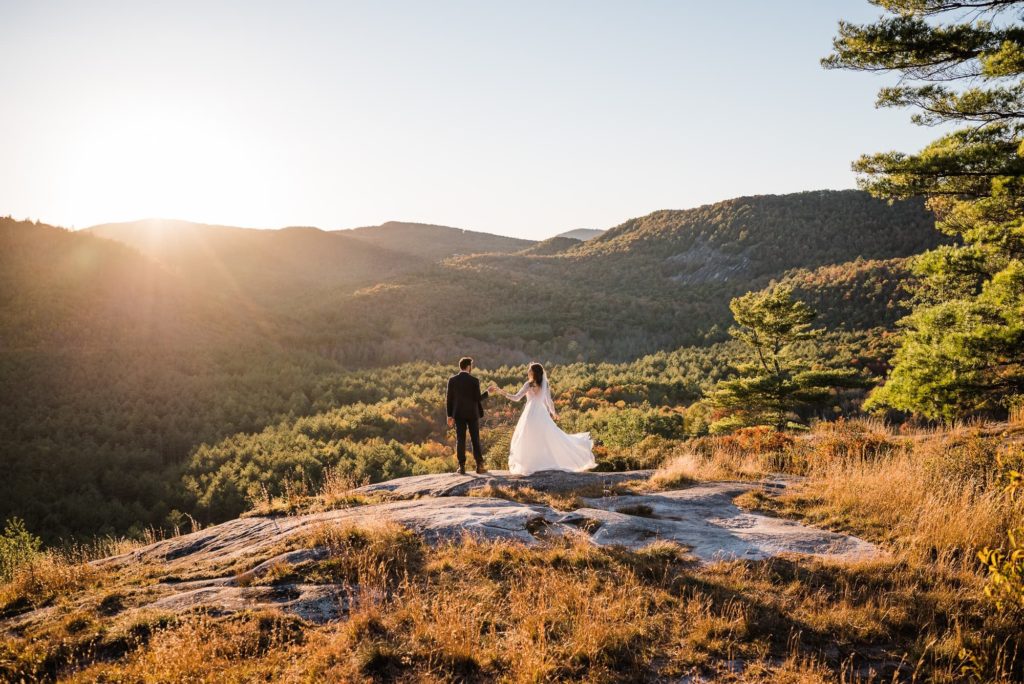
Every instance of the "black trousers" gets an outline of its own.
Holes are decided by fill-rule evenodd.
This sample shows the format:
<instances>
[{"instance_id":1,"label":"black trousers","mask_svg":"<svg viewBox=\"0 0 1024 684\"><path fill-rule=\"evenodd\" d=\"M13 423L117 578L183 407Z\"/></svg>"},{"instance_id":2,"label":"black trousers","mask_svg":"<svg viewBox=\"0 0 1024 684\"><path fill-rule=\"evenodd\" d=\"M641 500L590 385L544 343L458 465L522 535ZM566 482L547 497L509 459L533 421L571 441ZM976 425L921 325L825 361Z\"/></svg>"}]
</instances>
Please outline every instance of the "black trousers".
<instances>
[{"instance_id":1,"label":"black trousers","mask_svg":"<svg viewBox=\"0 0 1024 684\"><path fill-rule=\"evenodd\" d=\"M455 418L457 450L457 456L459 464L464 466L466 461L466 434L468 429L469 434L472 444L473 453L476 463L482 463L482 452L480 443L479 424L479 420L474 418L469 420L459 418Z\"/></svg>"}]
</instances>

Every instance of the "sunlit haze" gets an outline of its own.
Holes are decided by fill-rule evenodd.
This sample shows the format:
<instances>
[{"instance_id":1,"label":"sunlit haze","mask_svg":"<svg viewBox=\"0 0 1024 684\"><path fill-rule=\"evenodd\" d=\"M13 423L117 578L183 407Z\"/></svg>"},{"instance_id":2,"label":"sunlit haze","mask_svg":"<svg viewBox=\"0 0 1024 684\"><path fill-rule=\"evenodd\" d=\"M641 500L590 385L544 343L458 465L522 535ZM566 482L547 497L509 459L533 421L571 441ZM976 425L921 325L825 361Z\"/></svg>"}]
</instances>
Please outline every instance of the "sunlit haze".
<instances>
[{"instance_id":1,"label":"sunlit haze","mask_svg":"<svg viewBox=\"0 0 1024 684\"><path fill-rule=\"evenodd\" d=\"M7 103L0 111L0 213L78 228L102 222L161 217L252 227L308 225L334 229L398 220L430 222L538 239L578 227L604 228L657 209L684 208L740 195L854 186L850 163L861 152L920 146L935 132L913 128L905 112L873 110L874 93L883 81L862 74L826 72L819 66L840 18L866 22L877 13L862 0L736 1L727 4L681 2L362 2L174 2L5 2L0 7L0 87Z\"/></svg>"}]
</instances>

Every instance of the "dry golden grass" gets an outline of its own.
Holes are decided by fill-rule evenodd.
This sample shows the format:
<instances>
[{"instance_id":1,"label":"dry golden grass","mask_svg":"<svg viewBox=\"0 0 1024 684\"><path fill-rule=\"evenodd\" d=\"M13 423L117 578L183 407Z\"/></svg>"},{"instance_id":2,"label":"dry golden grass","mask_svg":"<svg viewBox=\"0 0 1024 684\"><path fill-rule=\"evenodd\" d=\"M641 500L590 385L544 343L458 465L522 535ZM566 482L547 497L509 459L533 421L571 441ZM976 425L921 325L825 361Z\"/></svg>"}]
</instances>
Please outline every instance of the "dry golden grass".
<instances>
[{"instance_id":1,"label":"dry golden grass","mask_svg":"<svg viewBox=\"0 0 1024 684\"><path fill-rule=\"evenodd\" d=\"M0 617L14 615L28 609L47 605L61 598L87 587L100 586L109 576L109 572L92 564L94 560L129 552L146 542L109 537L101 537L88 544L82 544L47 550L34 555L28 562L16 569L10 581L0 584Z\"/></svg>"},{"instance_id":2,"label":"dry golden grass","mask_svg":"<svg viewBox=\"0 0 1024 684\"><path fill-rule=\"evenodd\" d=\"M397 527L324 529L319 539L333 545L334 580L356 579L359 587L349 617L335 625L314 626L278 613L257 612L219 618L198 614L153 618L134 628L119 627L120 640L109 637L97 616L77 615L79 636L68 637L68 621L53 625L51 632L8 642L0 673L62 674L72 681L209 682L278 681L571 681L624 682L679 678L696 672L717 680L816 682L844 681L890 681L899 666L923 681L960 681L960 650L1014 639L1014 624L989 614L979 602L980 578L954 563L915 564L909 556L843 565L799 558L696 566L679 546L661 541L639 552L596 547L581 537L530 548L513 542L464 541L429 548ZM310 567L302 579L307 582L325 570ZM376 572L381 565L404 571Z\"/></svg>"},{"instance_id":3,"label":"dry golden grass","mask_svg":"<svg viewBox=\"0 0 1024 684\"><path fill-rule=\"evenodd\" d=\"M753 495L746 499L749 504L757 504L822 525L852 532L926 558L947 555L972 558L982 547L1002 544L1007 530L1022 520L1022 508L1003 497L1001 477L1007 466L1021 462L1020 444L1008 433L964 425L949 431L928 430L898 437L874 423L820 426L800 446L806 480L792 491L777 498Z\"/></svg>"},{"instance_id":4,"label":"dry golden grass","mask_svg":"<svg viewBox=\"0 0 1024 684\"><path fill-rule=\"evenodd\" d=\"M795 454L793 437L765 428L750 428L738 432L734 435L698 438L682 445L658 468L649 481L652 488L664 490L682 487L700 481L740 479L758 479L770 473L792 469Z\"/></svg>"},{"instance_id":5,"label":"dry golden grass","mask_svg":"<svg viewBox=\"0 0 1024 684\"><path fill-rule=\"evenodd\" d=\"M354 497L353 490L368 484L369 479L358 479L353 475L341 472L335 468L328 468L325 472L319 494L327 507L335 507L346 504Z\"/></svg>"},{"instance_id":6,"label":"dry golden grass","mask_svg":"<svg viewBox=\"0 0 1024 684\"><path fill-rule=\"evenodd\" d=\"M745 453L705 447L705 454L694 449L684 450L672 457L657 469L649 481L649 488L659 490L677 489L702 481L735 480L759 479L774 470L766 465L764 456L753 452Z\"/></svg>"},{"instance_id":7,"label":"dry golden grass","mask_svg":"<svg viewBox=\"0 0 1024 684\"><path fill-rule=\"evenodd\" d=\"M368 484L368 480L360 480L332 469L326 469L320 490L314 494L310 494L305 486L286 482L282 494L278 496L272 496L266 488L262 487L249 498L250 510L241 515L244 517L291 515L373 504L382 502L385 498L381 495L370 496L358 493L353 490Z\"/></svg>"},{"instance_id":8,"label":"dry golden grass","mask_svg":"<svg viewBox=\"0 0 1024 684\"><path fill-rule=\"evenodd\" d=\"M946 480L939 488L914 454L900 454L881 463L867 461L831 464L818 469L806 484L793 494L783 496L782 500L816 523L857 532L876 540L884 540L897 547L907 547L920 554L951 553L959 554L972 553L987 545L999 545L1011 521L1019 515L995 487L979 487L972 480Z\"/></svg>"},{"instance_id":9,"label":"dry golden grass","mask_svg":"<svg viewBox=\"0 0 1024 684\"><path fill-rule=\"evenodd\" d=\"M649 481L650 488L656 490L678 489L702 480L726 479L725 470L719 463L711 459L701 457L694 453L683 453L672 458L656 470Z\"/></svg>"},{"instance_id":10,"label":"dry golden grass","mask_svg":"<svg viewBox=\"0 0 1024 684\"><path fill-rule=\"evenodd\" d=\"M329 557L315 565L308 573L306 579L321 583L341 583L362 588L389 591L411 573L417 572L423 561L424 543L416 534L401 526L391 522L382 522L372 525L320 525L301 542L301 546L311 548L325 548Z\"/></svg>"},{"instance_id":11,"label":"dry golden grass","mask_svg":"<svg viewBox=\"0 0 1024 684\"><path fill-rule=\"evenodd\" d=\"M1024 427L1024 401L1019 401L1009 409L1008 421L1009 425L1017 427Z\"/></svg>"},{"instance_id":12,"label":"dry golden grass","mask_svg":"<svg viewBox=\"0 0 1024 684\"><path fill-rule=\"evenodd\" d=\"M46 552L40 554L15 571L12 580L0 586L0 605L3 613L8 614L22 607L37 607L48 604L58 597L69 594L97 581L102 574L99 570L85 563L71 562L54 552Z\"/></svg>"},{"instance_id":13,"label":"dry golden grass","mask_svg":"<svg viewBox=\"0 0 1024 684\"><path fill-rule=\"evenodd\" d=\"M220 619L199 615L166 622L151 631L142 630L134 648L125 649L119 663L107 663L100 659L93 665L71 672L65 679L69 682L127 681L136 682L233 682L272 681L267 674L285 671L291 657L296 656L295 646L303 642L305 625L299 619L270 612L256 612Z\"/></svg>"}]
</instances>

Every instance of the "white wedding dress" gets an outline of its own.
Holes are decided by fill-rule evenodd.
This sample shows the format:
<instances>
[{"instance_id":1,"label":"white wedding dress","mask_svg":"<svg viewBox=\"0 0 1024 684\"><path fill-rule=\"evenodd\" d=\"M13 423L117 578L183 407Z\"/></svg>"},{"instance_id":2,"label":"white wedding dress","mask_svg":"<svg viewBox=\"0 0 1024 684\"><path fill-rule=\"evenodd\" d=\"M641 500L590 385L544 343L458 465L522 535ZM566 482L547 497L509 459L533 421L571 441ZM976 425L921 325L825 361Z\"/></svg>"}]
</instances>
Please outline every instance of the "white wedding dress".
<instances>
[{"instance_id":1,"label":"white wedding dress","mask_svg":"<svg viewBox=\"0 0 1024 684\"><path fill-rule=\"evenodd\" d=\"M546 376L541 387L532 387L528 381L516 394L505 394L510 399L516 401L526 398L526 406L515 428L510 444L509 471L513 474L526 475L543 470L584 471L596 467L592 449L593 443L589 433L567 434L560 429L551 416L555 411Z\"/></svg>"}]
</instances>

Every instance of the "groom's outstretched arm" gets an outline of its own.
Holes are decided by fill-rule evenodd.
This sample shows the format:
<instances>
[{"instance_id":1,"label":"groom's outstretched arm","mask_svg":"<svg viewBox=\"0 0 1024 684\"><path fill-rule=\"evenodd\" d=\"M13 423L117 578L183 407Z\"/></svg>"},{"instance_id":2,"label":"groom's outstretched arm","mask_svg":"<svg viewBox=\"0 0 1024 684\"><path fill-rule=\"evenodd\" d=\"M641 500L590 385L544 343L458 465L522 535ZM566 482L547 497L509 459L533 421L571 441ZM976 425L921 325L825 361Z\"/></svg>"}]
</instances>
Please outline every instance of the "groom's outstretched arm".
<instances>
[{"instance_id":1,"label":"groom's outstretched arm","mask_svg":"<svg viewBox=\"0 0 1024 684\"><path fill-rule=\"evenodd\" d=\"M477 398L477 401L481 401L484 399L488 398L489 395L487 391L481 393L480 388L480 384L479 380L474 378L475 382L475 386Z\"/></svg>"}]
</instances>

